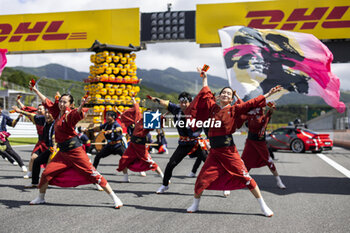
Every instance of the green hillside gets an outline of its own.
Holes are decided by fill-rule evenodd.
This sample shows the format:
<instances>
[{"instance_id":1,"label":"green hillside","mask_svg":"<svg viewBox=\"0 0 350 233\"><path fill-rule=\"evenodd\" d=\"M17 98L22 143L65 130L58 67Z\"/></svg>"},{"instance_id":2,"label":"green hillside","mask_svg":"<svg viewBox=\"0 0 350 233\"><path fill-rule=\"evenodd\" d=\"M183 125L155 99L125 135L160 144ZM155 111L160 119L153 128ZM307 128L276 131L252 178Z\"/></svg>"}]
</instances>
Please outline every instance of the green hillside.
<instances>
[{"instance_id":1,"label":"green hillside","mask_svg":"<svg viewBox=\"0 0 350 233\"><path fill-rule=\"evenodd\" d=\"M174 68L170 68L163 70L154 69L148 70L138 68L137 72L138 77L142 79L141 87L147 87L149 91L153 90L160 93L179 93L183 91L187 91L194 95L201 89L201 79L197 72L182 72ZM68 88L73 84L69 80L81 81L89 76L89 72L79 72L71 68L56 64L49 64L44 66L34 68L32 67L14 67L15 69L24 71L29 74L32 74L38 77L46 77L56 79L62 79L67 78L66 84L61 84ZM307 96L295 93L290 93L285 95L277 101L277 105L285 105L301 103L311 105L327 105L322 98L318 97ZM218 92L223 87L228 85L228 80L218 77L209 75L208 78L209 85L214 92ZM350 92L341 92L340 100L346 103L350 101ZM140 95L144 95L143 91ZM76 92L73 89L72 92Z\"/></svg>"},{"instance_id":2,"label":"green hillside","mask_svg":"<svg viewBox=\"0 0 350 233\"><path fill-rule=\"evenodd\" d=\"M34 75L40 77L45 77L55 79L69 80L80 81L88 77L89 74L86 72L80 72L68 67L57 64L49 64L39 67L24 67L20 66L12 67L12 68L26 72L26 73Z\"/></svg>"},{"instance_id":3,"label":"green hillside","mask_svg":"<svg viewBox=\"0 0 350 233\"><path fill-rule=\"evenodd\" d=\"M82 82L69 80L64 80L48 78L43 78L39 83L39 90L45 95L49 97L54 97L56 92L65 93L69 92L69 89L75 99L79 99L83 96L84 92L84 85ZM3 72L2 77L1 75L1 80L11 82L9 83L14 83L22 87L27 88L29 83L31 79L38 80L40 77L30 74L26 73L22 71L11 68L6 67Z\"/></svg>"},{"instance_id":4,"label":"green hillside","mask_svg":"<svg viewBox=\"0 0 350 233\"><path fill-rule=\"evenodd\" d=\"M174 92L179 93L183 91L186 91L194 95L198 93L201 88L202 84L202 80L197 72L182 72L173 68L169 68L165 70L160 70L154 69L148 70L138 69L137 73L140 78L142 78L142 83L146 86L150 87L156 91L167 92ZM208 83L212 90L212 91L217 92L223 87L228 85L228 81L225 79L216 76L208 75Z\"/></svg>"},{"instance_id":5,"label":"green hillside","mask_svg":"<svg viewBox=\"0 0 350 233\"><path fill-rule=\"evenodd\" d=\"M202 82L197 72L182 72L173 68L169 68L165 70L150 69L152 70L138 69L137 71L138 77L142 78L142 85L150 88L158 92L170 93L172 92L179 93L183 91L186 91L192 94L196 94L196 90L199 91ZM13 67L13 69L20 70L38 77L44 77L56 79L82 81L89 76L89 72L79 72L71 68L56 64L49 64L41 67L20 67L22 66ZM213 90L217 92L221 88L228 85L227 80L219 77L208 75L209 84ZM197 82L197 88L195 87Z\"/></svg>"},{"instance_id":6,"label":"green hillside","mask_svg":"<svg viewBox=\"0 0 350 233\"><path fill-rule=\"evenodd\" d=\"M80 81L64 80L60 79L46 78L42 78L39 83L39 89L44 95L53 98L58 90L61 94L70 92L77 101L85 94L84 87L84 83ZM31 79L38 80L39 77L22 71L11 68L6 67L4 70L0 79L3 81L16 84L21 87L27 89L29 83ZM145 100L147 95L156 96L161 98L170 100L177 103L177 97L178 93L164 92L157 92L151 89L144 85L140 85L140 90L139 97ZM29 104L32 99L30 98L25 100L27 102L24 104ZM146 103L149 105L151 103Z\"/></svg>"}]
</instances>

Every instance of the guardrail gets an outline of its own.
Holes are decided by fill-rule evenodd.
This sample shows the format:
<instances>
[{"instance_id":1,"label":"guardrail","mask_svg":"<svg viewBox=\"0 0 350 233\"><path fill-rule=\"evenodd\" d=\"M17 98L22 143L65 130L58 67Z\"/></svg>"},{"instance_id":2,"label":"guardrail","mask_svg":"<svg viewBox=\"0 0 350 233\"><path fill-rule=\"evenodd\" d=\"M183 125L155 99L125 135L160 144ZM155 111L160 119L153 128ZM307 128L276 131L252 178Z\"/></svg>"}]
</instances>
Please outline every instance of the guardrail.
<instances>
[{"instance_id":1,"label":"guardrail","mask_svg":"<svg viewBox=\"0 0 350 233\"><path fill-rule=\"evenodd\" d=\"M7 131L12 135L9 137L22 137L27 138L38 137L36 127L32 122L18 122L15 128L7 126Z\"/></svg>"},{"instance_id":2,"label":"guardrail","mask_svg":"<svg viewBox=\"0 0 350 233\"><path fill-rule=\"evenodd\" d=\"M334 133L334 142L333 140L334 145L344 147L350 149L350 130L335 130Z\"/></svg>"}]
</instances>

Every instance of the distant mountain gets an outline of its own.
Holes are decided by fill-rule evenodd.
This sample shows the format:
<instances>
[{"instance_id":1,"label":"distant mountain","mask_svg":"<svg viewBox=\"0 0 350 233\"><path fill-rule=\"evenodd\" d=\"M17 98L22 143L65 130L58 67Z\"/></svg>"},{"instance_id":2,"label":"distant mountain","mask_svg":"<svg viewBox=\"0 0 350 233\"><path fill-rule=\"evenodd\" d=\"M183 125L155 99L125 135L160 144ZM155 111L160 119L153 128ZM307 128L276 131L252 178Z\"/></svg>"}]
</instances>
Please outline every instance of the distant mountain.
<instances>
[{"instance_id":1,"label":"distant mountain","mask_svg":"<svg viewBox=\"0 0 350 233\"><path fill-rule=\"evenodd\" d=\"M279 105L296 104L308 104L323 105L327 105L324 100L320 97L314 96L306 96L301 94L295 93L289 93L284 95L279 99L275 102Z\"/></svg>"},{"instance_id":2,"label":"distant mountain","mask_svg":"<svg viewBox=\"0 0 350 233\"><path fill-rule=\"evenodd\" d=\"M197 72L182 72L173 68L169 68L165 70L161 70L153 69L152 70L138 69L137 72L138 77L142 79L142 84L157 91L168 93L174 92L177 93L184 91L190 92L191 94L195 94L200 90L202 83L201 79ZM89 76L89 73L85 72L79 72L71 68L57 64L49 64L44 66L38 67L27 67L17 66L12 68L23 71L27 73L42 77L44 76L50 78L68 80L81 81ZM219 77L208 75L208 81L213 91L217 91L224 86L228 86L228 81Z\"/></svg>"},{"instance_id":3,"label":"distant mountain","mask_svg":"<svg viewBox=\"0 0 350 233\"><path fill-rule=\"evenodd\" d=\"M168 68L164 70L153 69L149 70L138 68L137 73L138 77L142 79L141 84L157 92L170 93L179 93L183 91L186 91L194 95L201 89L202 81L197 72L182 72L174 68ZM45 76L49 78L81 81L89 76L89 73L85 72L79 72L71 68L56 64L50 64L43 66L34 68L32 67L22 67L18 66L13 68L41 77ZM322 98L318 97L307 96L295 93L289 93L277 100L277 104L281 105L294 104L313 104L326 105L325 101ZM210 88L215 92L217 92L223 87L228 85L228 80L215 76L208 75L208 80ZM340 100L346 103L350 102L350 92L341 92L341 96Z\"/></svg>"},{"instance_id":4,"label":"distant mountain","mask_svg":"<svg viewBox=\"0 0 350 233\"><path fill-rule=\"evenodd\" d=\"M320 97L314 96L308 96L296 93L290 93L283 96L275 102L279 105L296 104L306 104L313 105L311 104L320 105L327 105L325 101ZM345 103L350 103L350 92L348 91L341 91L340 94L340 101L344 102Z\"/></svg>"},{"instance_id":5,"label":"distant mountain","mask_svg":"<svg viewBox=\"0 0 350 233\"><path fill-rule=\"evenodd\" d=\"M38 67L26 67L20 66L12 67L12 68L23 71L27 73L42 77L44 76L48 78L59 79L68 80L81 81L89 76L89 73L85 72L80 72L68 67L60 65L61 64L49 64L44 66Z\"/></svg>"},{"instance_id":6,"label":"distant mountain","mask_svg":"<svg viewBox=\"0 0 350 233\"><path fill-rule=\"evenodd\" d=\"M202 84L202 80L197 72L182 72L174 68L167 68L166 70L162 70L152 69L150 70L138 69L137 73L138 77L142 78L142 84L157 91L166 92L174 92L179 93L183 91L186 91L192 94L196 94L201 88ZM223 87L228 85L228 80L215 76L208 75L208 82L212 90L216 92Z\"/></svg>"}]
</instances>

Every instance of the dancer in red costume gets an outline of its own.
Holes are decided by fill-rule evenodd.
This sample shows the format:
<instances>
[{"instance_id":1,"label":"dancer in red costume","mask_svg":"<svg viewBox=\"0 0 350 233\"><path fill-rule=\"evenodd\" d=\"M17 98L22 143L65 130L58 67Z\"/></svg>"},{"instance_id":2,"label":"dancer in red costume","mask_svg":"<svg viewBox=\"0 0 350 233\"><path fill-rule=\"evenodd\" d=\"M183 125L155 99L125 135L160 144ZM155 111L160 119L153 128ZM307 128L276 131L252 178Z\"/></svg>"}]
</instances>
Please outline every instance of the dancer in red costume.
<instances>
[{"instance_id":1,"label":"dancer in red costume","mask_svg":"<svg viewBox=\"0 0 350 233\"><path fill-rule=\"evenodd\" d=\"M271 107L265 115L264 112L264 108L257 108L250 111L247 115L248 133L248 137L245 144L244 150L242 154L242 158L248 171L252 168L257 168L265 166L268 166L271 171L275 177L277 182L277 186L282 189L286 188L282 181L270 156L269 151L266 144L265 135L265 131L274 109L275 105L272 103Z\"/></svg>"},{"instance_id":2,"label":"dancer in red costume","mask_svg":"<svg viewBox=\"0 0 350 233\"><path fill-rule=\"evenodd\" d=\"M119 208L124 205L118 197L117 197L105 178L94 168L82 146L80 141L77 136L75 129L76 124L82 119L84 114L82 110L87 99L82 100L81 104L78 108L72 109L74 102L72 95L64 94L54 103L41 93L39 91L36 87L29 84L32 89L38 96L42 100L43 104L53 116L55 120L55 139L58 144L59 151L47 166L41 177L39 185L39 196L29 203L33 205L45 203L44 197L48 186L50 184L56 185L62 187L74 187L83 184L93 183L98 184L110 195L114 202L114 208Z\"/></svg>"},{"instance_id":3,"label":"dancer in red costume","mask_svg":"<svg viewBox=\"0 0 350 233\"><path fill-rule=\"evenodd\" d=\"M16 101L20 108L19 108L15 106L12 107L16 112L24 115L29 118L36 127L38 136L38 141L34 147L31 154L31 158L28 165L28 172L23 178L28 179L32 177L32 169L34 160L42 153L48 149L45 143L45 141L43 137L43 130L44 126L41 122L45 122L45 109L43 105L39 104L37 108L28 106L25 106L20 100L20 96L17 96L17 100Z\"/></svg>"},{"instance_id":4,"label":"dancer in red costume","mask_svg":"<svg viewBox=\"0 0 350 233\"><path fill-rule=\"evenodd\" d=\"M262 211L265 216L271 217L273 214L272 210L267 206L262 197L259 188L254 180L250 176L241 158L233 141L232 135L235 131L241 115L245 114L254 108L265 106L267 97L281 90L279 86L273 88L266 94L240 104L231 105L233 98L233 90L228 87L223 88L220 93L218 98L220 105L216 104L214 96L210 90L207 83L207 75L199 67L198 70L203 78L203 87L190 106L185 113L198 120L204 121L208 119L213 119L220 123L210 128L208 134L211 148L208 156L197 178L195 186L194 202L186 211L192 213L198 211L199 207L200 197L205 189L212 190L230 190L241 189L247 187L257 199L260 205Z\"/></svg>"},{"instance_id":5,"label":"dancer in red costume","mask_svg":"<svg viewBox=\"0 0 350 233\"><path fill-rule=\"evenodd\" d=\"M121 116L121 122L127 127L135 123L135 127L131 136L131 140L126 150L119 161L119 165L117 171L124 173L123 182L129 182L127 170L128 169L135 172L144 172L148 170L152 170L159 174L163 180L164 175L160 168L152 159L146 147L146 136L152 129L143 129L143 121L138 102L137 104L133 97L133 107L125 111Z\"/></svg>"}]
</instances>

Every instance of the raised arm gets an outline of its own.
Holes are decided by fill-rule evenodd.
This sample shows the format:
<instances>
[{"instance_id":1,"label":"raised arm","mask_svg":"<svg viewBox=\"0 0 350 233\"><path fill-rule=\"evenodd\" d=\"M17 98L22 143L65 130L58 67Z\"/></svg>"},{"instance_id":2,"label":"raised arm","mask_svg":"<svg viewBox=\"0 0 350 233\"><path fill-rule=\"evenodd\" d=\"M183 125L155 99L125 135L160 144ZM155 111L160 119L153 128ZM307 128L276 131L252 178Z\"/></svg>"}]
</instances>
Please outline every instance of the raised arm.
<instances>
[{"instance_id":1,"label":"raised arm","mask_svg":"<svg viewBox=\"0 0 350 233\"><path fill-rule=\"evenodd\" d=\"M123 131L122 127L117 123L117 127L113 130L112 129L110 130L105 131L105 134L118 133L122 133Z\"/></svg>"},{"instance_id":2,"label":"raised arm","mask_svg":"<svg viewBox=\"0 0 350 233\"><path fill-rule=\"evenodd\" d=\"M199 67L197 67L197 70L200 74L202 78L202 87L208 86L207 77L207 75L205 71L201 71L203 70Z\"/></svg>"},{"instance_id":3,"label":"raised arm","mask_svg":"<svg viewBox=\"0 0 350 233\"><path fill-rule=\"evenodd\" d=\"M19 95L17 95L16 103L17 101L17 104L21 107L19 108L24 108L25 106L20 100L21 96Z\"/></svg>"},{"instance_id":4,"label":"raised arm","mask_svg":"<svg viewBox=\"0 0 350 233\"><path fill-rule=\"evenodd\" d=\"M283 88L279 85L270 89L270 91L264 95L263 96L261 95L257 97L247 101L240 104L235 104L235 114L245 114L253 108L262 107L266 106L266 98L282 90Z\"/></svg>"},{"instance_id":5,"label":"raised arm","mask_svg":"<svg viewBox=\"0 0 350 233\"><path fill-rule=\"evenodd\" d=\"M135 123L141 119L142 117L139 104L137 103L134 97L132 97L133 108L135 109Z\"/></svg>"},{"instance_id":6,"label":"raised arm","mask_svg":"<svg viewBox=\"0 0 350 233\"><path fill-rule=\"evenodd\" d=\"M95 126L97 127L94 127L86 129L86 131L93 132L97 132L101 131L101 130L100 126Z\"/></svg>"},{"instance_id":7,"label":"raised arm","mask_svg":"<svg viewBox=\"0 0 350 233\"><path fill-rule=\"evenodd\" d=\"M34 121L35 114L24 111L20 109L16 106L12 106L13 110L14 110L18 113L22 114L29 118L33 123Z\"/></svg>"},{"instance_id":8,"label":"raised arm","mask_svg":"<svg viewBox=\"0 0 350 233\"><path fill-rule=\"evenodd\" d=\"M265 122L261 129L259 133L259 137L263 136L264 135L268 124L271 118L272 114L275 109L275 104L274 102L270 102L268 105L269 109L267 113L264 115L265 121Z\"/></svg>"},{"instance_id":9,"label":"raised arm","mask_svg":"<svg viewBox=\"0 0 350 233\"><path fill-rule=\"evenodd\" d=\"M264 95L265 99L282 90L283 88L279 85L278 85L274 87L269 90L269 92Z\"/></svg>"},{"instance_id":10,"label":"raised arm","mask_svg":"<svg viewBox=\"0 0 350 233\"><path fill-rule=\"evenodd\" d=\"M89 96L87 97L82 99L81 103L77 110L77 111L80 115L82 112L83 107L85 104L85 103L89 101L90 97Z\"/></svg>"},{"instance_id":11,"label":"raised arm","mask_svg":"<svg viewBox=\"0 0 350 233\"><path fill-rule=\"evenodd\" d=\"M55 100L58 100L61 96L62 95L58 92L60 91L57 91L55 96Z\"/></svg>"},{"instance_id":12,"label":"raised arm","mask_svg":"<svg viewBox=\"0 0 350 233\"><path fill-rule=\"evenodd\" d=\"M6 115L4 116L5 118L6 125L13 127L15 127L19 120L23 115L21 114L14 120L8 116Z\"/></svg>"},{"instance_id":13,"label":"raised arm","mask_svg":"<svg viewBox=\"0 0 350 233\"><path fill-rule=\"evenodd\" d=\"M135 124L140 118L141 120L141 114L139 108L139 104L134 100L136 99L132 98L132 102L134 106L123 112L120 119L121 121L125 126L125 127L129 127L130 125Z\"/></svg>"},{"instance_id":14,"label":"raised arm","mask_svg":"<svg viewBox=\"0 0 350 233\"><path fill-rule=\"evenodd\" d=\"M12 123L12 127L15 127L19 120L23 115L21 113Z\"/></svg>"},{"instance_id":15,"label":"raised arm","mask_svg":"<svg viewBox=\"0 0 350 233\"><path fill-rule=\"evenodd\" d=\"M29 88L32 89L33 92L40 98L42 102L46 102L45 101L47 97L42 94L36 87L37 86L33 86L33 88L30 82L29 84Z\"/></svg>"},{"instance_id":16,"label":"raised arm","mask_svg":"<svg viewBox=\"0 0 350 233\"><path fill-rule=\"evenodd\" d=\"M169 104L169 100L164 100L157 97L148 96L148 98L154 102L159 104L167 108Z\"/></svg>"},{"instance_id":17,"label":"raised arm","mask_svg":"<svg viewBox=\"0 0 350 233\"><path fill-rule=\"evenodd\" d=\"M270 121L272 115L276 108L276 103L274 102L270 102L266 105L269 107L268 111L265 115L265 119L267 122Z\"/></svg>"}]
</instances>

